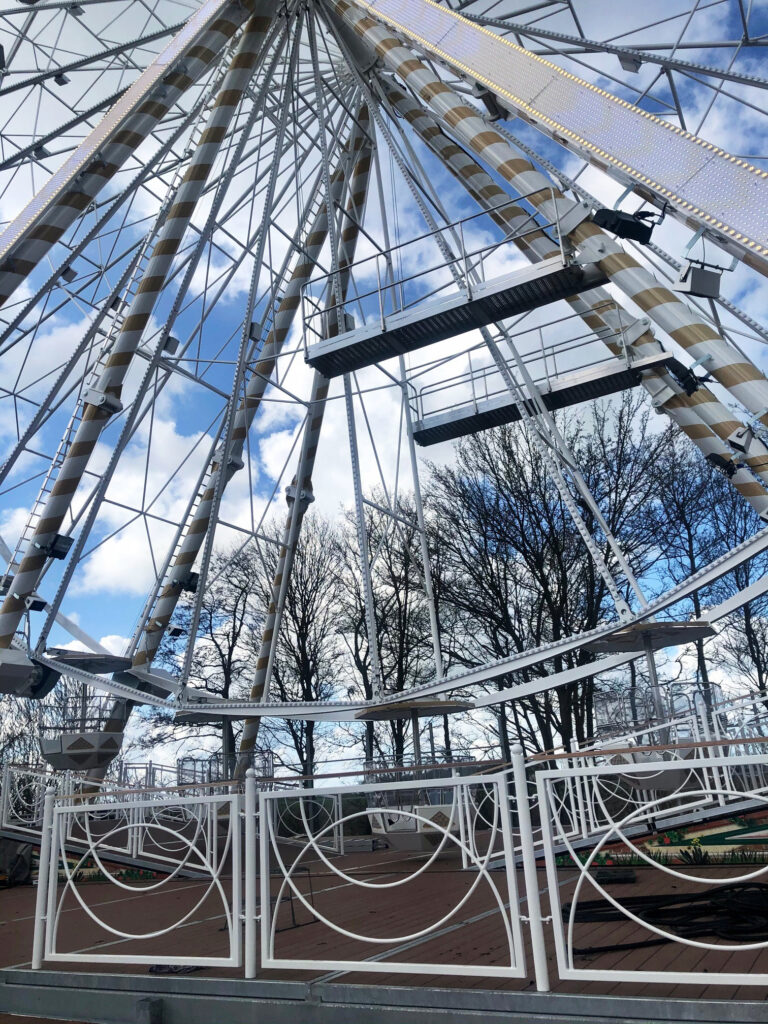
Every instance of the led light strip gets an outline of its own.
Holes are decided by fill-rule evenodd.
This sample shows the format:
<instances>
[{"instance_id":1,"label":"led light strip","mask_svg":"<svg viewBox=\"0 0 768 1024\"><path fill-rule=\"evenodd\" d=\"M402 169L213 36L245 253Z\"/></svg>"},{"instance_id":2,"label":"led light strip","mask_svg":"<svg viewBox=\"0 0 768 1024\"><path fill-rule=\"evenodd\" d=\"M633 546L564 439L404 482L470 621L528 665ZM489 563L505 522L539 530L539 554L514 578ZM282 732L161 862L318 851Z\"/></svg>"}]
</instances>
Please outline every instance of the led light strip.
<instances>
[{"instance_id":1,"label":"led light strip","mask_svg":"<svg viewBox=\"0 0 768 1024\"><path fill-rule=\"evenodd\" d=\"M702 224L722 232L744 249L761 257L768 256L768 246L733 227L598 145L574 131L481 72L458 58L417 31L412 25L391 14L392 0L354 0L355 6L366 11L377 20L395 28L428 52L504 98L543 127L560 142L570 140L633 179L668 202L679 207L687 222L698 227ZM745 171L755 183L764 183L768 174L706 140L692 134L566 71L554 63L528 51L485 27L476 24L433 0L420 0L421 4L435 9L443 19L451 19L456 25L488 38L493 44L506 47L517 55L546 67L556 75L583 88L703 149L707 155L707 161L698 167L688 180L694 178L711 163L711 157L723 160ZM409 1L408 14L412 9L414 22L418 20L418 4ZM768 274L768 266L758 267ZM748 178L747 187L752 183Z\"/></svg>"}]
</instances>

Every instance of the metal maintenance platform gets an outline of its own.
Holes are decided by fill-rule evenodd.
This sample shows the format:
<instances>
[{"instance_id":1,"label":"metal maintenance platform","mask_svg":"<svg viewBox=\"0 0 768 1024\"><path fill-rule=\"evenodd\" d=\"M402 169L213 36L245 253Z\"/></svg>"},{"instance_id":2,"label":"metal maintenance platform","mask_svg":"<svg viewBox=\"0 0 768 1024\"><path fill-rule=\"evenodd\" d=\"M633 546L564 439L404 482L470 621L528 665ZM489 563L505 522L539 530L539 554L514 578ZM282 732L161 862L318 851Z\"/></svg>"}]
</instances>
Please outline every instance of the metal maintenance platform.
<instances>
[{"instance_id":1,"label":"metal maintenance platform","mask_svg":"<svg viewBox=\"0 0 768 1024\"><path fill-rule=\"evenodd\" d=\"M550 412L619 392L640 385L642 370L663 367L673 356L669 353L661 351L654 355L632 360L610 359L600 364L538 383L543 402ZM414 439L420 446L428 446L520 420L523 413L519 403L511 400L508 390L494 396L470 402L442 412L417 418L414 424ZM538 410L531 401L530 412L534 414Z\"/></svg>"},{"instance_id":2,"label":"metal maintenance platform","mask_svg":"<svg viewBox=\"0 0 768 1024\"><path fill-rule=\"evenodd\" d=\"M596 264L583 265L565 262L560 255L540 263L483 283L451 296L381 317L375 322L320 341L308 347L306 359L313 368L330 377L350 372L458 335L515 315L525 313L606 283L606 278Z\"/></svg>"}]
</instances>

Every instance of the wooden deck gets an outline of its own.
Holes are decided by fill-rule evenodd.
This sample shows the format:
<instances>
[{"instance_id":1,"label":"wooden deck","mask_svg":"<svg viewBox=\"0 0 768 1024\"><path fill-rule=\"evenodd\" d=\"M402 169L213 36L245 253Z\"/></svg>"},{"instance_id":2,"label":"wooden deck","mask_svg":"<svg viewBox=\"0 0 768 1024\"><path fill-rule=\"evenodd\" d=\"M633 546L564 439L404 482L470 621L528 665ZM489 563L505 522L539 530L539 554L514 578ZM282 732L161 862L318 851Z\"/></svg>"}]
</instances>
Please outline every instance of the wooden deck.
<instances>
[{"instance_id":1,"label":"wooden deck","mask_svg":"<svg viewBox=\"0 0 768 1024\"><path fill-rule=\"evenodd\" d=\"M444 973L433 970L407 975L388 968L394 964L474 965L484 969L508 966L509 956L504 924L493 891L483 882L468 896L476 874L462 870L458 858L443 857L417 878L394 887L423 863L423 856L382 850L357 852L333 860L334 866L362 880L389 886L375 891L359 888L316 860L309 871L298 876L299 889L313 902L317 915L327 916L345 930L395 940L393 949L372 945L334 933L296 901L283 900L278 908L276 957L360 962L375 955L382 970L373 971L368 963L350 971L288 969L259 970L259 978L273 980L342 980L354 984L523 991L535 990L527 926L523 924L528 978L456 975L448 965ZM104 882L87 883L79 889L90 906L115 927L127 933L159 929L193 911L183 925L168 936L138 942L117 937L100 929L69 896L62 912L59 948L88 955L117 954L227 956L228 939L219 896L205 893L207 883L182 878L154 893L143 883L137 892L124 892ZM575 966L596 970L741 972L768 975L768 951L706 951L670 942L662 945L577 956ZM768 1000L766 987L617 981L609 976L599 981L559 980L550 924L545 925L552 992L733 1001ZM30 887L0 891L0 967L28 967L31 955L35 889ZM635 868L636 882L608 887L617 900L654 894L702 891L710 884L676 879L654 868ZM619 945L651 937L645 929L629 922L577 923L574 942L577 947ZM46 970L146 974L150 967L99 963L45 963ZM754 871L754 866L688 868L689 873L727 879ZM558 885L563 903L570 901L578 875L572 867L558 869ZM408 938L443 917L465 897L467 902L434 933L421 938ZM195 976L242 978L242 969L205 968ZM544 870L538 872L544 914L550 914ZM504 902L507 898L504 871L492 872ZM581 899L595 900L597 892L584 890ZM280 878L273 876L273 898L277 894ZM519 911L528 912L523 900Z\"/></svg>"}]
</instances>

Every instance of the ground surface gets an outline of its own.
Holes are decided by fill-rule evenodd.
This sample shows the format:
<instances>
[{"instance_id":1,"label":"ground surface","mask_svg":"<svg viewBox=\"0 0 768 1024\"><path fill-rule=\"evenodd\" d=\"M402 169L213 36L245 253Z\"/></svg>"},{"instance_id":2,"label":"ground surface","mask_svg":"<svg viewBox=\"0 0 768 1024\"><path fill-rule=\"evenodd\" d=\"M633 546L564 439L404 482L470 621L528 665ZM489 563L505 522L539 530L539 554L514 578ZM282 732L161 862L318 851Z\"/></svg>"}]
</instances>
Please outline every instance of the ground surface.
<instances>
[{"instance_id":1,"label":"ground surface","mask_svg":"<svg viewBox=\"0 0 768 1024\"><path fill-rule=\"evenodd\" d=\"M296 886L311 910L299 898L280 893L281 876L272 877L272 901L277 905L276 959L319 961L307 971L287 962L274 969L259 968L260 979L337 980L358 984L533 990L532 958L527 926L523 930L527 969L525 978L492 976L510 963L507 925L498 904L509 901L504 871L489 872L492 885L472 872L463 871L458 856L440 857L424 872L425 855L384 849L307 863L295 874ZM96 962L93 957L140 954L160 960L163 955L226 957L229 939L221 896L198 879L177 879L156 890L144 881L128 892L105 882L87 882L78 891L96 915L120 933L158 931L183 918L182 926L165 935L137 942L105 930L86 915L71 894L65 897L60 908L57 949L78 954L78 963L45 963L46 969L147 974L149 965ZM768 949L711 951L669 943L575 956L574 967L600 971L600 980L559 979L551 926L544 925L552 991L686 999L767 1000L768 988L735 984L652 984L644 978L624 982L611 976L611 971L698 971L768 975ZM654 867L636 867L632 884L605 884L617 901L666 893L677 895L711 889L713 879L731 880L756 869L751 867L690 866L688 881L675 878ZM28 967L31 953L35 888L22 887L0 892L0 967ZM621 922L576 922L573 943L577 948L617 946L654 937L645 929L629 920ZM579 873L571 866L558 869L558 888L562 904L571 901ZM195 976L243 977L241 968L205 968ZM544 915L550 914L547 878L541 869L538 876ZM350 935L338 934L322 923L325 916ZM385 944L361 942L354 934L392 941ZM361 963L355 970L332 966L340 961ZM595 900L597 892L584 890L580 899ZM474 967L478 972L456 976L453 971ZM436 922L440 922L434 934L419 934ZM371 957L381 962L381 971L372 971ZM406 964L417 965L412 973L399 973ZM367 886L352 885L351 878ZM522 888L522 872L516 882Z\"/></svg>"}]
</instances>

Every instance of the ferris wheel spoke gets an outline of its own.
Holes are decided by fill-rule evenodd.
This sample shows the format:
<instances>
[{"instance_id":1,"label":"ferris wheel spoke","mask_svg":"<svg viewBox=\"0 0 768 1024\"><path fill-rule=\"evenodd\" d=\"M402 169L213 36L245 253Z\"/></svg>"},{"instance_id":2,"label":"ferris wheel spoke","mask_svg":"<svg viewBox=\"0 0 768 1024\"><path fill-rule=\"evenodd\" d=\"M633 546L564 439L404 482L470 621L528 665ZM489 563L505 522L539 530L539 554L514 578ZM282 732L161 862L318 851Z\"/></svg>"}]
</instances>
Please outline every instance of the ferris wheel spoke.
<instances>
[{"instance_id":1,"label":"ferris wheel spoke","mask_svg":"<svg viewBox=\"0 0 768 1024\"><path fill-rule=\"evenodd\" d=\"M767 341L748 267L724 273L721 297L681 296L675 287L688 232L658 224L649 246L619 245L594 230L594 210L616 203L615 179L585 151L562 150L482 87L481 71L452 49L440 54L429 20L455 10L483 29L483 43L502 35L579 80L677 130L700 131L725 149L760 147L766 81L747 61L766 44L750 6L718 37L710 27L726 4L680 0L657 18L640 7L605 17L611 0L449 0L424 6L424 23L397 40L376 7L293 0L269 7L273 20L229 119L219 121L216 103L244 35L245 11L203 67L168 66L151 84L158 117L136 128L135 144L89 196L71 220L39 223L54 230L32 260L25 289L8 296L0 329L0 489L10 524L18 522L1 588L32 600L15 610L13 648L46 665L61 630L83 613L86 638L123 637L133 666L116 679L109 729L123 730L134 703L159 702L155 664L166 658L183 692L179 708L194 709L195 660L205 649L202 615L241 552L262 566L270 600L250 699L239 768L247 765L289 620L285 605L312 498L349 506L350 575L364 625L357 636L380 703L393 698L387 656L389 603L381 582L392 548L405 552L418 600L423 655L435 676L415 697L461 688L461 678L445 676L455 651L442 637L429 498L419 481L426 402L479 431L461 403L491 397L519 423L517 436L558 509L556 520L599 591L599 616L643 621L644 593L659 582L622 551L624 527L614 525L612 500L576 460L577 445L547 404L550 374L557 388L594 365L656 363L637 373L637 408L665 411L707 459L727 468L732 484L761 516L768 515L768 451L761 426L768 400L754 347ZM212 0L83 0L79 19L63 1L0 12L0 39L6 55L0 118L0 215L10 222L36 192L43 208L58 184L71 193L56 164L74 165L116 105L124 112L188 17L181 47L209 13ZM369 330L393 331L389 306L415 319L459 292L469 301L501 275L559 255L566 264L622 265L608 284L486 324L461 337L425 335L418 348L351 368L334 383L317 370L313 335L351 347ZM460 655L476 666L470 684L554 662L552 649L488 667L467 639ZM169 239L169 210L189 202L172 260L159 269L152 254ZM109 415L85 438L82 414L101 397ZM23 567L33 537L47 548L34 581ZM692 238L705 263L719 260L712 235ZM320 713L350 717L367 705L340 701ZM556 650L580 652L589 637L572 634ZM743 454L730 442L736 430L755 432ZM575 208L583 220L561 239L558 228ZM683 599L669 591L651 610L670 609ZM338 26L355 29L356 11L365 13L366 32L356 36ZM203 175L191 199L185 191L188 171ZM278 527L273 520L283 490L289 506ZM617 202L621 213L639 204L628 190ZM143 323L128 339L138 295ZM220 137L203 162L211 125ZM643 305L647 291L664 298L650 310ZM37 527L52 522L53 548ZM296 711L272 701L265 714ZM746 380L728 386L734 366ZM189 82L165 81L173 68ZM86 452L75 473L71 452Z\"/></svg>"}]
</instances>

